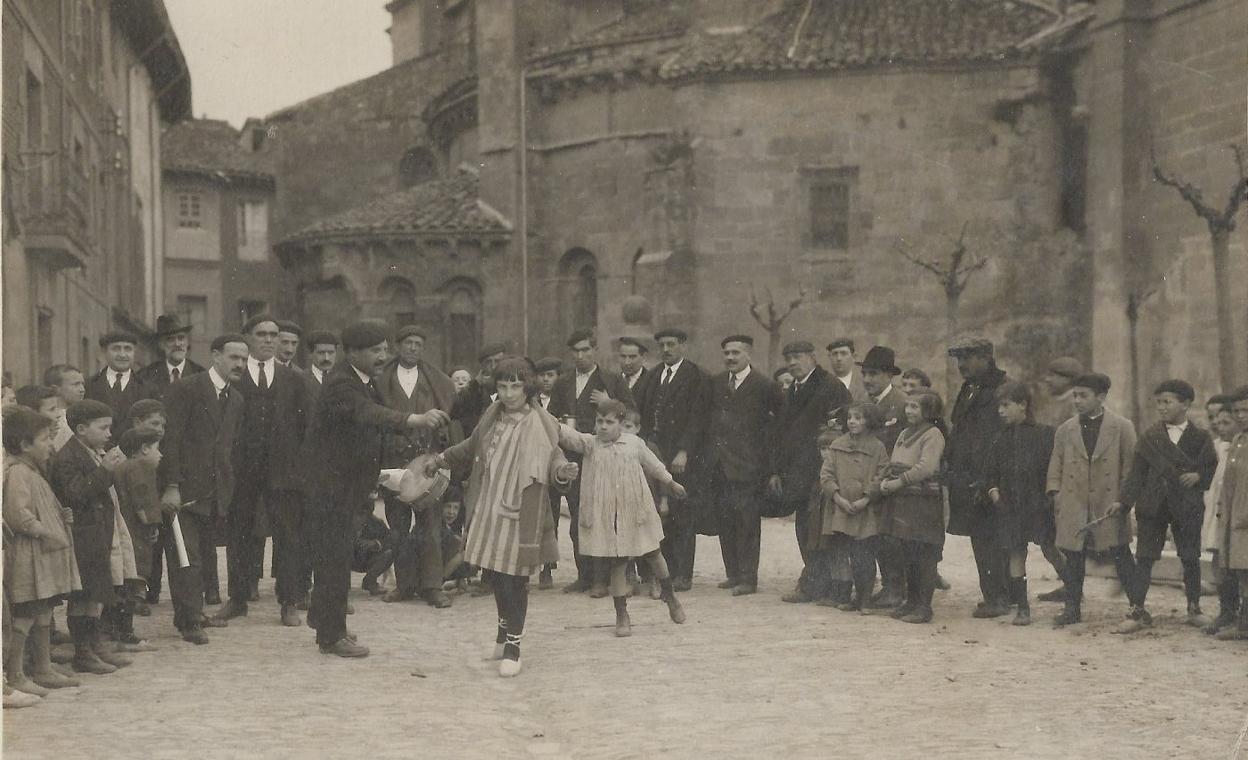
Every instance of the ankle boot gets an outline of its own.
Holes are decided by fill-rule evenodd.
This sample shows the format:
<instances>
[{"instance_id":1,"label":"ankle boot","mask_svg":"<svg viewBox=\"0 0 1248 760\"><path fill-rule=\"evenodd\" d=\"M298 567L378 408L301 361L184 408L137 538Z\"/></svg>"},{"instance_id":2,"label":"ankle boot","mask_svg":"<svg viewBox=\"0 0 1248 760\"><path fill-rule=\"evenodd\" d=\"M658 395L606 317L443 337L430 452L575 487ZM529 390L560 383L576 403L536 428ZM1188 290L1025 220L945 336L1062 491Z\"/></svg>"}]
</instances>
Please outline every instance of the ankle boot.
<instances>
[{"instance_id":1,"label":"ankle boot","mask_svg":"<svg viewBox=\"0 0 1248 760\"><path fill-rule=\"evenodd\" d=\"M91 625L90 646L91 650L98 659L115 668L123 668L133 663L130 659L109 650L111 649L101 637L97 625Z\"/></svg>"},{"instance_id":2,"label":"ankle boot","mask_svg":"<svg viewBox=\"0 0 1248 760\"><path fill-rule=\"evenodd\" d=\"M616 620L615 635L618 637L627 637L631 636L631 621L626 607L627 596L614 597L616 613Z\"/></svg>"},{"instance_id":3,"label":"ankle boot","mask_svg":"<svg viewBox=\"0 0 1248 760\"><path fill-rule=\"evenodd\" d=\"M39 685L48 689L53 689L80 686L77 680L62 674L53 667L51 659L50 627L36 625L28 638L28 646L33 652L33 666L30 678Z\"/></svg>"},{"instance_id":4,"label":"ankle boot","mask_svg":"<svg viewBox=\"0 0 1248 760\"><path fill-rule=\"evenodd\" d=\"M4 670L8 685L13 689L28 694L40 697L44 697L50 694L49 690L28 679L24 672L24 662L28 635L12 628L4 658Z\"/></svg>"},{"instance_id":5,"label":"ankle boot","mask_svg":"<svg viewBox=\"0 0 1248 760\"><path fill-rule=\"evenodd\" d=\"M93 628L93 619L79 616L69 616L67 624L74 641L75 654L71 663L74 671L101 675L114 673L116 668L100 659L95 653L92 646Z\"/></svg>"},{"instance_id":6,"label":"ankle boot","mask_svg":"<svg viewBox=\"0 0 1248 760\"><path fill-rule=\"evenodd\" d=\"M1214 637L1219 640L1248 640L1248 604L1244 604L1241 600L1241 604L1236 625L1226 627L1219 631Z\"/></svg>"},{"instance_id":7,"label":"ankle boot","mask_svg":"<svg viewBox=\"0 0 1248 760\"><path fill-rule=\"evenodd\" d=\"M1067 592L1064 611L1055 618L1054 623L1057 627L1080 623L1081 619L1082 583L1067 583L1066 588Z\"/></svg>"},{"instance_id":8,"label":"ankle boot","mask_svg":"<svg viewBox=\"0 0 1248 760\"><path fill-rule=\"evenodd\" d=\"M667 604L669 611L669 615L672 621L677 624L683 624L686 620L686 615L680 602L675 595L671 578L660 580L662 590L659 598Z\"/></svg>"}]
</instances>

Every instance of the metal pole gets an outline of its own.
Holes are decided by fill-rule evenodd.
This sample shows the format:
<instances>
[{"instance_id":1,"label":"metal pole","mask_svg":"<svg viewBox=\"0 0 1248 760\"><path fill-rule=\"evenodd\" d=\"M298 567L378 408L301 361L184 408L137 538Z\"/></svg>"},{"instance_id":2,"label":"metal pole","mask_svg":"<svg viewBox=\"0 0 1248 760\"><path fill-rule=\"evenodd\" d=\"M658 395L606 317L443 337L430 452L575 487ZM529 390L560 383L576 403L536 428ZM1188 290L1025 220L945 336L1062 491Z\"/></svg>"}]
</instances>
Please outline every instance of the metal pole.
<instances>
[{"instance_id":1,"label":"metal pole","mask_svg":"<svg viewBox=\"0 0 1248 760\"><path fill-rule=\"evenodd\" d=\"M526 80L527 68L522 66L519 75L519 138L518 142L519 162L519 229L522 275L522 345L525 356L529 355L529 275L527 221L527 139Z\"/></svg>"}]
</instances>

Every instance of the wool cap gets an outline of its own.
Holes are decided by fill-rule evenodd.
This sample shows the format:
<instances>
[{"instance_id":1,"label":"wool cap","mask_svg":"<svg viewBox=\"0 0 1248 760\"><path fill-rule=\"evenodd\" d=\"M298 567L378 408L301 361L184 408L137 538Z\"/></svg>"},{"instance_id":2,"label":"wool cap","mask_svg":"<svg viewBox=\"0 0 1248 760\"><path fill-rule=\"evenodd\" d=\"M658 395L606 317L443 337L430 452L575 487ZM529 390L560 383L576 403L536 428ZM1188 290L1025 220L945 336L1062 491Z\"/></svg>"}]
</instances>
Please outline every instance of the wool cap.
<instances>
[{"instance_id":1,"label":"wool cap","mask_svg":"<svg viewBox=\"0 0 1248 760\"><path fill-rule=\"evenodd\" d=\"M314 330L309 332L306 338L307 346L314 347L318 345L338 345L339 342L337 337L333 332L326 330Z\"/></svg>"},{"instance_id":2,"label":"wool cap","mask_svg":"<svg viewBox=\"0 0 1248 760\"><path fill-rule=\"evenodd\" d=\"M279 320L276 322L279 332L284 332L293 334L302 338L303 332L302 327L292 320Z\"/></svg>"},{"instance_id":3,"label":"wool cap","mask_svg":"<svg viewBox=\"0 0 1248 760\"><path fill-rule=\"evenodd\" d=\"M630 336L625 336L618 339L617 342L618 346L631 345L637 347L641 354L648 354L648 347L642 339Z\"/></svg>"},{"instance_id":4,"label":"wool cap","mask_svg":"<svg viewBox=\"0 0 1248 760\"><path fill-rule=\"evenodd\" d=\"M813 344L808 341L801 340L791 342L785 345L782 351L782 355L786 357L795 354L813 354L815 351Z\"/></svg>"},{"instance_id":5,"label":"wool cap","mask_svg":"<svg viewBox=\"0 0 1248 760\"><path fill-rule=\"evenodd\" d=\"M243 334L249 334L259 325L265 322L272 322L276 325L278 321L275 317L269 314L258 314L245 321L240 330Z\"/></svg>"},{"instance_id":6,"label":"wool cap","mask_svg":"<svg viewBox=\"0 0 1248 760\"><path fill-rule=\"evenodd\" d=\"M227 333L217 336L211 343L210 350L215 351L222 351L227 343L241 343L246 345L246 339L244 335L237 333Z\"/></svg>"},{"instance_id":7,"label":"wool cap","mask_svg":"<svg viewBox=\"0 0 1248 760\"><path fill-rule=\"evenodd\" d=\"M114 414L113 410L105 403L91 399L84 399L69 406L66 412L66 422L71 432L76 432L77 427L82 424L86 424L101 418L112 418Z\"/></svg>"},{"instance_id":8,"label":"wool cap","mask_svg":"<svg viewBox=\"0 0 1248 760\"><path fill-rule=\"evenodd\" d=\"M500 354L506 354L508 349L506 344L501 342L496 342L484 345L481 349L478 358L481 361Z\"/></svg>"},{"instance_id":9,"label":"wool cap","mask_svg":"<svg viewBox=\"0 0 1248 760\"><path fill-rule=\"evenodd\" d=\"M721 342L721 348L725 348L728 343L738 342L752 347L754 344L754 340L752 336L741 334L735 334L725 337Z\"/></svg>"},{"instance_id":10,"label":"wool cap","mask_svg":"<svg viewBox=\"0 0 1248 760\"><path fill-rule=\"evenodd\" d=\"M1111 386L1111 381L1109 377L1101 373L1092 372L1083 374L1073 379L1071 383L1072 387L1078 387L1090 389L1097 395L1102 395L1107 394Z\"/></svg>"},{"instance_id":11,"label":"wool cap","mask_svg":"<svg viewBox=\"0 0 1248 760\"><path fill-rule=\"evenodd\" d=\"M121 330L116 330L108 332L101 336L98 342L101 348L106 348L113 344L122 343L126 343L137 346L139 342L137 338L132 332Z\"/></svg>"},{"instance_id":12,"label":"wool cap","mask_svg":"<svg viewBox=\"0 0 1248 760\"><path fill-rule=\"evenodd\" d=\"M989 356L993 355L994 347L992 342L985 338L977 336L965 336L956 339L949 345L947 353L951 356L978 354Z\"/></svg>"},{"instance_id":13,"label":"wool cap","mask_svg":"<svg viewBox=\"0 0 1248 760\"><path fill-rule=\"evenodd\" d=\"M415 335L423 340L428 340L425 329L415 325L405 325L396 332L395 339L396 343L400 343L407 338Z\"/></svg>"},{"instance_id":14,"label":"wool cap","mask_svg":"<svg viewBox=\"0 0 1248 760\"><path fill-rule=\"evenodd\" d=\"M342 344L345 349L355 349L375 346L386 341L389 331L385 323L378 320L365 320L351 324L342 331Z\"/></svg>"},{"instance_id":15,"label":"wool cap","mask_svg":"<svg viewBox=\"0 0 1248 760\"><path fill-rule=\"evenodd\" d=\"M661 329L655 333L653 337L656 342L663 338L668 337L674 338L682 343L687 342L688 338L687 332L682 329L671 327Z\"/></svg>"},{"instance_id":16,"label":"wool cap","mask_svg":"<svg viewBox=\"0 0 1248 760\"><path fill-rule=\"evenodd\" d=\"M559 371L562 366L562 360L555 357L543 357L536 361L535 366L537 373L542 373L552 371Z\"/></svg>"},{"instance_id":17,"label":"wool cap","mask_svg":"<svg viewBox=\"0 0 1248 760\"><path fill-rule=\"evenodd\" d=\"M1049 373L1070 379L1084 374L1083 364L1073 357L1064 356L1053 359L1046 368Z\"/></svg>"}]
</instances>

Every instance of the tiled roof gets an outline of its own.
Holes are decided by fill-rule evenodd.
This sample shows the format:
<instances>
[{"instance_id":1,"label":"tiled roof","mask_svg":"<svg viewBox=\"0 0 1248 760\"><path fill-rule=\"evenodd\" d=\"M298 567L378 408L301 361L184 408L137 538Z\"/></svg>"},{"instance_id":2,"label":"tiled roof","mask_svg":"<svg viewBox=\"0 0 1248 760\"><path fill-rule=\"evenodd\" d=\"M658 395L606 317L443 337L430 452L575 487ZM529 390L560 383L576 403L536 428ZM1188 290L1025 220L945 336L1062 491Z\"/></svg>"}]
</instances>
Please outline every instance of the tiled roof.
<instances>
[{"instance_id":1,"label":"tiled roof","mask_svg":"<svg viewBox=\"0 0 1248 760\"><path fill-rule=\"evenodd\" d=\"M169 127L161 136L161 161L163 169L211 175L223 174L227 175L272 180L274 175L266 155L246 150L240 142L240 132L224 121L208 119L193 119L177 123Z\"/></svg>"},{"instance_id":2,"label":"tiled roof","mask_svg":"<svg viewBox=\"0 0 1248 760\"><path fill-rule=\"evenodd\" d=\"M623 16L572 38L563 44L534 51L534 58L542 58L583 49L625 44L663 37L679 36L687 32L689 19L684 0L634 0L627 8Z\"/></svg>"},{"instance_id":3,"label":"tiled roof","mask_svg":"<svg viewBox=\"0 0 1248 760\"><path fill-rule=\"evenodd\" d=\"M409 236L509 233L512 226L498 213L479 199L479 179L475 172L461 169L454 177L430 181L389 194L364 205L321 220L287 238L279 245L286 246L329 237Z\"/></svg>"},{"instance_id":4,"label":"tiled roof","mask_svg":"<svg viewBox=\"0 0 1248 760\"><path fill-rule=\"evenodd\" d=\"M781 8L749 29L736 34L697 35L662 66L661 77L672 79L699 75L741 72L854 68L887 65L924 65L1010 59L1023 54L1028 42L1060 21L1057 14L1029 0L786 0Z\"/></svg>"}]
</instances>

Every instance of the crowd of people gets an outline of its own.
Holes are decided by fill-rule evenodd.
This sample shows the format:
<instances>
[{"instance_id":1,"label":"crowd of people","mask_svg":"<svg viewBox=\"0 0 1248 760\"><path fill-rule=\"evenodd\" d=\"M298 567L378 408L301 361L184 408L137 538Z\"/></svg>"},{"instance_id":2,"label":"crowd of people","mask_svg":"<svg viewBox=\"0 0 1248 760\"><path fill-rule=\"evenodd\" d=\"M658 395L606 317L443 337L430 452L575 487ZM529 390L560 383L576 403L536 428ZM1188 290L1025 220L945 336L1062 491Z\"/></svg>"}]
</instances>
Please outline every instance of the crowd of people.
<instances>
[{"instance_id":1,"label":"crowd of people","mask_svg":"<svg viewBox=\"0 0 1248 760\"><path fill-rule=\"evenodd\" d=\"M774 377L754 368L750 335L731 335L720 341L723 369L704 370L687 357L688 334L675 328L613 341L617 368L605 368L595 333L579 329L567 339L568 356L528 359L497 343L482 349L478 368L444 372L424 359L425 333L418 327L359 321L336 335L263 314L212 340L208 368L188 359L190 326L166 314L156 324L163 357L146 367L135 367L137 337L116 331L99 340L104 367L90 376L67 364L48 367L41 385L4 388L4 706L22 706L77 682L76 673L110 674L152 647L133 627L168 587L181 638L200 646L258 599L267 536L281 625L314 627L320 652L350 658L369 654L347 626L351 572L363 573L362 588L390 603L419 598L435 608L452 607L451 590L494 595L499 614L493 653L503 677L518 675L531 578L550 590L559 561L557 531L566 504L576 577L562 591L614 600L616 636L630 636L628 598L641 593L663 601L676 625L687 619L677 594L693 586L697 534L719 536L725 591L736 597L758 593L761 518L793 516L803 569L783 601L881 613L914 625L931 622L946 534L969 536L982 595L973 616L1032 623L1026 564L1029 544L1037 544L1063 584L1038 598L1063 604L1056 626L1081 622L1086 563L1111 562L1130 607L1116 632L1131 633L1153 625L1146 602L1154 567L1170 535L1181 563L1188 622L1223 640L1248 640L1248 387L1212 395L1205 402L1207 430L1190 414L1197 392L1183 379L1166 380L1153 389L1157 421L1143 431L1104 405L1112 380L1069 357L1055 358L1037 384L1018 382L996 366L992 342L971 336L947 347L964 381L949 409L921 368L902 371L891 348L873 345L859 360L855 341L843 337L826 344L827 370L812 342L790 342ZM1201 558L1211 552L1220 610L1212 620L1201 611ZM225 548L227 578L218 579L218 547ZM55 612L62 608L67 635L56 629Z\"/></svg>"}]
</instances>

